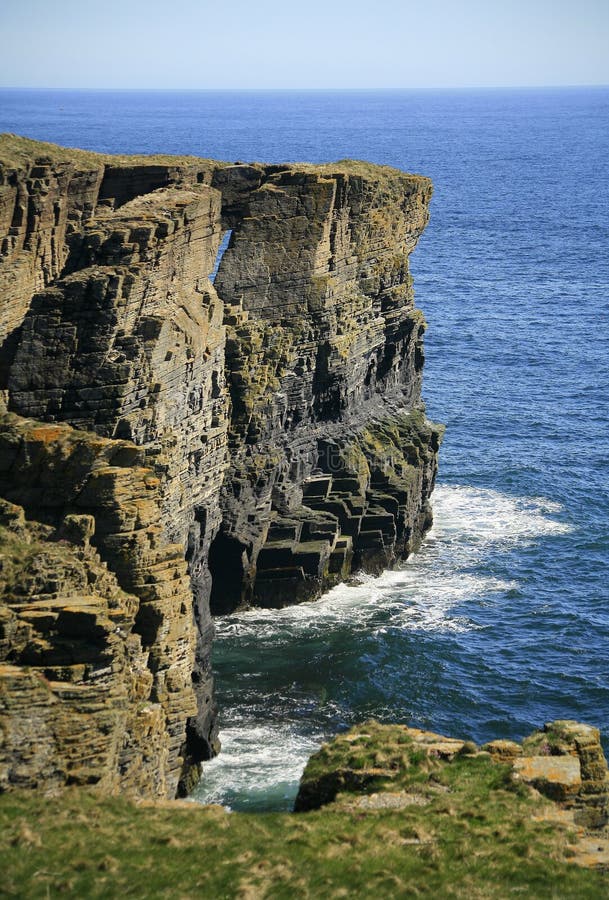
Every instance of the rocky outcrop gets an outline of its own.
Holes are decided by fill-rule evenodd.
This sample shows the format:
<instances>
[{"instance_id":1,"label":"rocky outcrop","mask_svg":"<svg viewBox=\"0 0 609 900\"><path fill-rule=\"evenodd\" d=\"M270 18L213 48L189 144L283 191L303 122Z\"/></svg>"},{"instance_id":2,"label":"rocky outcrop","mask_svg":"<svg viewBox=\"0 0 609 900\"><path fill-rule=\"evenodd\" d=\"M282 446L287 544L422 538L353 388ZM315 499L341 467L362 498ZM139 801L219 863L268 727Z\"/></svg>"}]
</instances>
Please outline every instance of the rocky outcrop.
<instances>
[{"instance_id":1,"label":"rocky outcrop","mask_svg":"<svg viewBox=\"0 0 609 900\"><path fill-rule=\"evenodd\" d=\"M28 309L34 292L45 288L62 274L71 248L80 244L82 227L99 211L184 179L189 183L209 183L214 166L203 160L166 157L114 157L107 159L97 154L62 148L3 134L0 138L0 338L0 345L16 331ZM2 346L1 362L6 367L12 346L10 342Z\"/></svg>"},{"instance_id":2,"label":"rocky outcrop","mask_svg":"<svg viewBox=\"0 0 609 900\"><path fill-rule=\"evenodd\" d=\"M382 725L373 721L356 727L326 744L309 760L302 777L295 807L296 811L303 812L331 804L338 808L363 809L404 808L412 804L427 805L439 791L450 791L451 783L477 778L476 771L488 761L503 767L503 779L499 767L495 779L495 788L518 790L520 784L557 805L543 809L543 819L577 826L583 830L605 830L609 822L609 774L598 729L571 720L561 720L547 724L520 743L499 739L478 747L472 742L447 737L403 725Z\"/></svg>"},{"instance_id":3,"label":"rocky outcrop","mask_svg":"<svg viewBox=\"0 0 609 900\"><path fill-rule=\"evenodd\" d=\"M223 309L207 276L212 269L221 235L218 223L220 202L217 193L201 185L191 189L163 189L124 204L116 212L103 207L91 226L85 229L67 259L65 276L34 297L22 326L7 382L11 407L23 415L46 420L61 420L108 437L131 439L141 446L159 478L162 507L161 521L166 539L188 548L198 627L197 689L201 695L200 714L196 724L197 740L210 742L211 722L209 583L207 564L210 543L221 521L218 497L227 463L226 444L228 413L225 386Z\"/></svg>"},{"instance_id":4,"label":"rocky outcrop","mask_svg":"<svg viewBox=\"0 0 609 900\"><path fill-rule=\"evenodd\" d=\"M210 659L212 612L228 612L245 604L276 606L313 598L357 569L376 572L411 553L430 523L429 496L433 487L441 429L426 420L420 397L425 323L415 306L407 259L427 222L431 186L428 179L362 163L309 166L230 165L195 159L104 157L7 136L0 140L0 384L8 408L0 434L0 497L22 510L8 514L7 546L59 547L71 574L46 584L19 568L27 600L14 601L16 575L5 589L7 628L2 654L8 666L6 783L53 780L21 762L14 773L15 741L9 734L18 712L12 700L47 682L72 686L50 691L74 717L64 698L94 689L116 695L116 716L102 728L91 705L91 736L106 727L105 761L90 779L142 793L174 794L179 781L185 790L200 762L216 750ZM138 756L144 740L138 727L125 724L139 703L155 709L151 757L158 756L161 775L154 789ZM95 566L107 566L106 588L81 595L100 651L96 662L85 620L72 616L67 657L64 604L87 583L98 585ZM61 762L54 780L78 778L64 742L68 727L46 743ZM17 691L18 666L32 666L25 693ZM132 691L130 671L148 673ZM111 658L109 681L95 680ZM230 232L230 243L219 260L219 248ZM31 618L35 606L52 611Z\"/></svg>"}]
</instances>

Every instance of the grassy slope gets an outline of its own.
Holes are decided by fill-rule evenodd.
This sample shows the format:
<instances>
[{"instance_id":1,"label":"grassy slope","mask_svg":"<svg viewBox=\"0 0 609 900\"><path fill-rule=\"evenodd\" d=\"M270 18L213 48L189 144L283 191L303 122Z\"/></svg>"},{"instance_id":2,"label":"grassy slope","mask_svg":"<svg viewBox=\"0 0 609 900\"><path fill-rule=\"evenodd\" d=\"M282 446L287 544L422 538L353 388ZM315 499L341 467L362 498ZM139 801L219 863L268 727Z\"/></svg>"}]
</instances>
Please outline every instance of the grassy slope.
<instances>
[{"instance_id":1,"label":"grassy slope","mask_svg":"<svg viewBox=\"0 0 609 900\"><path fill-rule=\"evenodd\" d=\"M568 834L554 825L530 820L532 807L540 804L509 784L504 769L484 759L456 761L437 782L428 805L368 812L341 805L306 814L229 814L220 809L186 804L136 805L123 798L109 799L74 790L57 799L14 793L0 797L0 896L30 898L63 896L77 898L128 897L291 898L373 897L494 898L599 898L609 895L609 879L601 874L568 863Z\"/></svg>"}]
</instances>

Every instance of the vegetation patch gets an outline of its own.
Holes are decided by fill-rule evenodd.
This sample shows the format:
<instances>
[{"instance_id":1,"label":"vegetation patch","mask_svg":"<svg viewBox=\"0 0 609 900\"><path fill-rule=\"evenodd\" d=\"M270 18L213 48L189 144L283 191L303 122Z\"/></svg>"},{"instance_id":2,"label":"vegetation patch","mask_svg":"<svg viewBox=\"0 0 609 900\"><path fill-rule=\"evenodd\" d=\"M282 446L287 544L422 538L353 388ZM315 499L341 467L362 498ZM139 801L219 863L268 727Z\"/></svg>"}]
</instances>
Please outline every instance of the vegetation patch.
<instances>
[{"instance_id":1,"label":"vegetation patch","mask_svg":"<svg viewBox=\"0 0 609 900\"><path fill-rule=\"evenodd\" d=\"M70 790L55 798L14 793L0 797L0 850L3 872L0 896L25 898L70 897L76 898L155 897L272 898L396 897L503 898L513 895L525 898L595 898L608 895L609 882L604 874L575 866L568 861L568 831L530 818L532 801L507 785L501 766L494 770L489 761L459 759L445 779L441 778L429 805L364 812L328 808L306 814L238 814L187 803L142 804Z\"/></svg>"}]
</instances>

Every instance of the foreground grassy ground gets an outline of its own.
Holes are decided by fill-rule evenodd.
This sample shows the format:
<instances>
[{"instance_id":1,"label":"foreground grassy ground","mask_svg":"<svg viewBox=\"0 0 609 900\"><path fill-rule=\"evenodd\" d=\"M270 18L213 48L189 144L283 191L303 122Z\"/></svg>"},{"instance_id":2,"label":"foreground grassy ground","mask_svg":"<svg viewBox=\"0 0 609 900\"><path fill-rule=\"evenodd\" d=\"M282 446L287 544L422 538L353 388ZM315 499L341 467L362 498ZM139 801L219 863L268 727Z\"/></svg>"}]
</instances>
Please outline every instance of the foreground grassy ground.
<instances>
[{"instance_id":1,"label":"foreground grassy ground","mask_svg":"<svg viewBox=\"0 0 609 900\"><path fill-rule=\"evenodd\" d=\"M250 898L381 898L422 897L445 898L601 898L609 896L609 877L569 862L569 831L532 817L543 811L540 802L508 781L504 768L483 759L462 759L429 779L417 778L417 794L426 800L400 809L363 809L353 795L340 797L338 803L316 812L296 814L230 814L221 809L185 803L143 804L72 790L53 800L30 794L13 793L0 796L0 897L39 898L69 897L80 898Z\"/></svg>"}]
</instances>

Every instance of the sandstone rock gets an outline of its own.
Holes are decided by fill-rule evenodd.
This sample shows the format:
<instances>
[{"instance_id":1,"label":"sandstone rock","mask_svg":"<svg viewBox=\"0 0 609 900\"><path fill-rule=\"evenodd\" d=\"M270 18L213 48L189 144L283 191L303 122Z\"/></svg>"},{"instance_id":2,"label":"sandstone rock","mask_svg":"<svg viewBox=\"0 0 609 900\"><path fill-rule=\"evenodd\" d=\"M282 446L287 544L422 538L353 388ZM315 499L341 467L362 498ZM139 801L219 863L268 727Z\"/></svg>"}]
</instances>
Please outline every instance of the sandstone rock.
<instances>
[{"instance_id":1,"label":"sandstone rock","mask_svg":"<svg viewBox=\"0 0 609 900\"><path fill-rule=\"evenodd\" d=\"M572 757L538 756L540 757L522 757L514 760L513 765L515 778L523 781L535 787L546 796L559 801L566 801L572 799L579 794L582 784L580 761Z\"/></svg>"},{"instance_id":2,"label":"sandstone rock","mask_svg":"<svg viewBox=\"0 0 609 900\"><path fill-rule=\"evenodd\" d=\"M581 776L580 788L569 797L576 824L594 828L603 827L609 823L609 774L598 729L588 725L570 720L558 720L544 725L543 729L535 732L523 741L523 753L528 757L541 753L549 764L568 759L579 765ZM535 785L544 793L551 793L554 788L549 784L547 788L541 782Z\"/></svg>"},{"instance_id":3,"label":"sandstone rock","mask_svg":"<svg viewBox=\"0 0 609 900\"><path fill-rule=\"evenodd\" d=\"M50 673L53 691L69 731L70 708L90 690L91 665L111 670L118 711L104 726L109 736L104 758L80 766L57 745L64 778L92 779L121 789L172 795L191 786L202 760L217 750L210 658L213 612L227 612L241 605L279 606L316 597L358 568L376 572L413 552L431 520L428 498L434 485L441 429L426 420L420 397L425 322L414 301L407 259L427 222L431 183L424 178L356 161L324 166L234 165L192 158L114 158L3 136L0 143L0 385L9 410L0 423L0 494L12 540L47 542L52 550L29 557L12 589L21 601L7 600L0 613L4 657ZM113 633L115 590L122 591L128 614ZM54 577L50 558L64 551L63 578ZM214 278L219 248L228 229L232 236ZM161 774L154 789L148 775L156 760ZM104 579L92 562L108 566Z\"/></svg>"},{"instance_id":4,"label":"sandstone rock","mask_svg":"<svg viewBox=\"0 0 609 900\"><path fill-rule=\"evenodd\" d=\"M609 838L605 837L584 837L579 838L571 848L572 856L571 858L574 863L589 868L600 868L604 870L609 869Z\"/></svg>"},{"instance_id":5,"label":"sandstone rock","mask_svg":"<svg viewBox=\"0 0 609 900\"><path fill-rule=\"evenodd\" d=\"M120 458L138 462L137 448L61 426L42 425L8 415L0 425L0 457L11 464L0 475L0 493L10 496L12 503L2 502L0 593L0 658L3 683L0 716L4 738L2 757L5 786L55 787L63 783L93 783L108 792L119 790L156 796L175 796L186 753L186 720L197 712L192 683L196 643L190 587L182 550L162 542L160 490L150 483L150 469L108 465ZM17 515L14 500L20 500L25 507ZM103 490L91 489L91 484L103 481ZM33 512L48 525L28 518ZM142 628L141 619L155 628Z\"/></svg>"},{"instance_id":6,"label":"sandstone rock","mask_svg":"<svg viewBox=\"0 0 609 900\"><path fill-rule=\"evenodd\" d=\"M231 463L222 491L223 525L212 551L213 568L239 567L233 585L218 580L212 590L212 607L219 612L252 602L272 606L316 597L352 568L379 571L412 551L431 520L427 500L433 484L441 431L426 421L420 407L423 318L414 306L407 258L426 223L431 186L427 180L351 162L333 167L275 167L249 196L241 221L231 204L232 242L222 259L214 287L231 311L227 326L227 375L233 408L229 436ZM317 565L301 566L298 557L307 551L300 535L292 539L291 559L284 547L282 563L271 563L279 551L267 520L302 519L304 510L336 523L328 554L312 540L308 559L317 553ZM351 537L349 550L336 553L338 540ZM230 184L231 168L221 171L224 184Z\"/></svg>"},{"instance_id":7,"label":"sandstone rock","mask_svg":"<svg viewBox=\"0 0 609 900\"><path fill-rule=\"evenodd\" d=\"M495 759L502 762L512 762L523 754L523 750L521 745L513 741L497 739L482 745L481 749L487 752Z\"/></svg>"}]
</instances>

